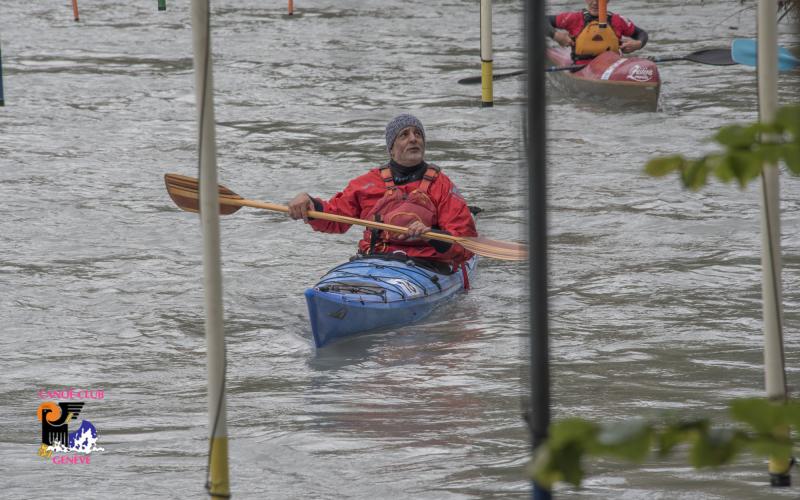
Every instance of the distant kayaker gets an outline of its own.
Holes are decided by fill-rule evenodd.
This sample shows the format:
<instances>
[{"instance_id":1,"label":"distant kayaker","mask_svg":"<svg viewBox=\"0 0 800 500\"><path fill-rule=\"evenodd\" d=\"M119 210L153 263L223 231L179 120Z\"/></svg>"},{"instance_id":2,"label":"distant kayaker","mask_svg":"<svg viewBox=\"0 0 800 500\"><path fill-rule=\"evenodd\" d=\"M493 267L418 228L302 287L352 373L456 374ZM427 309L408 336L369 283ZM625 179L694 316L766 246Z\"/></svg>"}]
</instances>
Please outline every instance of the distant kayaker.
<instances>
[{"instance_id":1,"label":"distant kayaker","mask_svg":"<svg viewBox=\"0 0 800 500\"><path fill-rule=\"evenodd\" d=\"M608 28L600 27L603 16L599 4L600 0L585 0L587 8L581 11L563 12L556 15L547 16L547 21L546 25L551 38L564 47L572 47L572 60L579 64L585 63L606 50L619 51L623 53L631 53L644 47L648 39L647 33L625 17L609 12L604 13Z\"/></svg>"},{"instance_id":2,"label":"distant kayaker","mask_svg":"<svg viewBox=\"0 0 800 500\"><path fill-rule=\"evenodd\" d=\"M402 114L390 120L385 129L386 146L390 159L386 165L372 169L350 181L344 189L326 201L303 192L297 195L288 204L289 216L295 219L302 219L316 231L332 233L344 233L350 228L349 224L310 218L307 211L313 210L408 227L409 233L405 235L367 229L358 245L358 254L419 259L445 264L453 271L473 254L457 244L420 238L421 234L432 230L457 236L477 236L474 220L466 203L451 180L436 166L424 161L426 137L422 123L414 115Z\"/></svg>"}]
</instances>

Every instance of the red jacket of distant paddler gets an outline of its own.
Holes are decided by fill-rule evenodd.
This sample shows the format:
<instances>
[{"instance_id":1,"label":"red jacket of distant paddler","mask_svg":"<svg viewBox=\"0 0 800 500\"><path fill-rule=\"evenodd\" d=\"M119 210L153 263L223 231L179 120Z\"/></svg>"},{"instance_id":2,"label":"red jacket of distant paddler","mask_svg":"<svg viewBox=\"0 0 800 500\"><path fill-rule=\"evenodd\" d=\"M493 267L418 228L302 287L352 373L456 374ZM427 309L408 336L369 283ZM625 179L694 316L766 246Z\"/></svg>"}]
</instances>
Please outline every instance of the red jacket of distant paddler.
<instances>
[{"instance_id":1,"label":"red jacket of distant paddler","mask_svg":"<svg viewBox=\"0 0 800 500\"><path fill-rule=\"evenodd\" d=\"M343 191L336 194L328 201L314 199L322 204L323 212L363 219L367 219L378 201L383 198L387 190L379 168L375 168L349 182ZM442 230L454 236L477 236L474 220L465 201L459 193L456 187L445 174L440 172L426 192L436 208L434 229ZM381 253L405 252L409 257L433 260L458 265L470 258L473 254L455 243L446 251L440 254L432 245L405 245L392 241L387 247L379 249ZM344 233L350 228L349 224L310 218L309 223L314 230L331 233ZM370 249L370 231L366 230L358 245L360 254L368 254ZM406 184L396 185L397 189L409 194L421 185L421 179Z\"/></svg>"},{"instance_id":2,"label":"red jacket of distant paddler","mask_svg":"<svg viewBox=\"0 0 800 500\"><path fill-rule=\"evenodd\" d=\"M576 38L587 24L586 18L596 19L597 17L587 16L587 11L566 12L555 15L555 27L561 29L567 30L572 38ZM634 34L636 27L630 20L620 15L608 12L609 23L619 39L623 36L630 37Z\"/></svg>"}]
</instances>

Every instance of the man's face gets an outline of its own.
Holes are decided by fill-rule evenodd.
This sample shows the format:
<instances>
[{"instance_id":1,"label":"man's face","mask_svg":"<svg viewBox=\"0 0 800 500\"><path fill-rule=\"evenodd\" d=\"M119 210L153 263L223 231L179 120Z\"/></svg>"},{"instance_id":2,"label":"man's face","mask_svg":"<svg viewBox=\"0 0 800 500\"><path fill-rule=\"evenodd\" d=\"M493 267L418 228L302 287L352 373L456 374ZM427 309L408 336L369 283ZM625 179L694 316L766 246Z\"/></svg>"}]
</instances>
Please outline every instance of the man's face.
<instances>
[{"instance_id":1,"label":"man's face","mask_svg":"<svg viewBox=\"0 0 800 500\"><path fill-rule=\"evenodd\" d=\"M598 0L585 0L586 5L588 10L591 15L596 16L599 14L598 5Z\"/></svg>"},{"instance_id":2,"label":"man's face","mask_svg":"<svg viewBox=\"0 0 800 500\"><path fill-rule=\"evenodd\" d=\"M425 144L422 133L415 127L410 126L403 129L397 136L391 150L391 158L401 165L408 167L414 166L423 161L425 149Z\"/></svg>"}]
</instances>

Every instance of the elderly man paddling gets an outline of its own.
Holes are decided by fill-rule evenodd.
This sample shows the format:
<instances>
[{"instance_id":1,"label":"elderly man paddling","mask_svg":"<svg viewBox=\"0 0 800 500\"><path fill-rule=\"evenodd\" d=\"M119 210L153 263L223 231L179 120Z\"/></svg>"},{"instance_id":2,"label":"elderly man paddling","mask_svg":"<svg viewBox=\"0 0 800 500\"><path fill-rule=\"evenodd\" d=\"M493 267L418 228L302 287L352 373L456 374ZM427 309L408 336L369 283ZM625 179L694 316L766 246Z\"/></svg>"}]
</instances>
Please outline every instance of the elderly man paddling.
<instances>
[{"instance_id":1,"label":"elderly man paddling","mask_svg":"<svg viewBox=\"0 0 800 500\"><path fill-rule=\"evenodd\" d=\"M450 179L436 165L424 162L426 141L425 130L421 122L411 114L401 114L388 123L385 131L386 145L391 161L380 167L374 168L350 181L346 188L326 201L301 192L288 203L290 218L305 220L314 230L332 233L345 233L351 226L347 224L309 218L308 211L313 210L363 219L378 221L408 228L409 232L404 235L367 229L358 245L358 255L410 258L436 263L452 272L473 255L458 244L420 238L421 234L432 230L457 236L477 236L474 221L467 205Z\"/></svg>"}]
</instances>

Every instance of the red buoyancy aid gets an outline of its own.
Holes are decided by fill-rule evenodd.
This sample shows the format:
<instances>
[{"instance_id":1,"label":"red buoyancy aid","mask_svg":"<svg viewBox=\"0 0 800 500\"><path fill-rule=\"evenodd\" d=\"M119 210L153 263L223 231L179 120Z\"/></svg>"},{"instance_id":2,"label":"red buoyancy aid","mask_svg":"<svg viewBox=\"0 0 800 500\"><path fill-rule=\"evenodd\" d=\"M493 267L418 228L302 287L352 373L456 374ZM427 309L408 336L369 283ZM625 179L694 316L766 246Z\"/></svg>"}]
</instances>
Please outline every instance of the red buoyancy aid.
<instances>
[{"instance_id":1,"label":"red buoyancy aid","mask_svg":"<svg viewBox=\"0 0 800 500\"><path fill-rule=\"evenodd\" d=\"M440 172L440 168L434 164L429 164L418 187L408 194L397 188L394 182L390 167L386 165L379 170L386 189L384 196L380 199L365 218L407 228L413 221L419 221L429 227L435 226L438 220L436 207L428 195L428 189ZM423 246L427 244L423 239L409 240L398 239L399 234L382 231L376 242L377 233L367 228L364 234L364 239L371 242L372 252L377 253L385 252L390 244L400 244L404 246Z\"/></svg>"}]
</instances>

